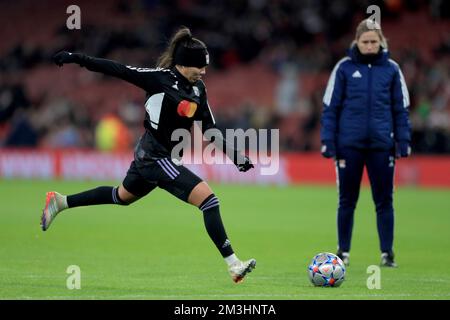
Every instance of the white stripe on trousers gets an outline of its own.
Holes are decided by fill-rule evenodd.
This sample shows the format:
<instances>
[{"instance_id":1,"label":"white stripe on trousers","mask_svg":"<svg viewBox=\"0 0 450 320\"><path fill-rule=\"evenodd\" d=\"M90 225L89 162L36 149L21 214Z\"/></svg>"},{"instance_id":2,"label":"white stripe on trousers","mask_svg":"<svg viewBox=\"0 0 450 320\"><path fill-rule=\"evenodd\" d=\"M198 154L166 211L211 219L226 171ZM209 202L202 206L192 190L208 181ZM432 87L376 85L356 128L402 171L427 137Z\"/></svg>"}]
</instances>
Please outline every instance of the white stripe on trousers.
<instances>
[{"instance_id":1,"label":"white stripe on trousers","mask_svg":"<svg viewBox=\"0 0 450 320\"><path fill-rule=\"evenodd\" d=\"M167 158L163 159L162 159L165 164L166 162L166 164L172 171L173 172L174 172L176 176L177 174L178 176L179 172Z\"/></svg>"},{"instance_id":2,"label":"white stripe on trousers","mask_svg":"<svg viewBox=\"0 0 450 320\"><path fill-rule=\"evenodd\" d=\"M171 163L166 159L160 159L156 161L160 166L171 179L175 179L180 173L179 171L175 169Z\"/></svg>"}]
</instances>

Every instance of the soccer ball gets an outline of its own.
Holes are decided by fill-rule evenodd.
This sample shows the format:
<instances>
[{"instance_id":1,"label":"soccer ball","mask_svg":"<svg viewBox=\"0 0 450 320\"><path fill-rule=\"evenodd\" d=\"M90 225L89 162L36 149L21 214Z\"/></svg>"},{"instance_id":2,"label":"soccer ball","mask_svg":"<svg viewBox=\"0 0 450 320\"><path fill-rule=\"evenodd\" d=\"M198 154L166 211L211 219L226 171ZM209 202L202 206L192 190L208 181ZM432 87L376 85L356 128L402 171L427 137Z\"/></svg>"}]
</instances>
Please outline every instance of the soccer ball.
<instances>
[{"instance_id":1,"label":"soccer ball","mask_svg":"<svg viewBox=\"0 0 450 320\"><path fill-rule=\"evenodd\" d=\"M308 268L308 274L309 278L314 286L329 287L337 287L341 285L344 280L346 270L343 261L339 257L334 254L330 253L318 253L312 260Z\"/></svg>"}]
</instances>

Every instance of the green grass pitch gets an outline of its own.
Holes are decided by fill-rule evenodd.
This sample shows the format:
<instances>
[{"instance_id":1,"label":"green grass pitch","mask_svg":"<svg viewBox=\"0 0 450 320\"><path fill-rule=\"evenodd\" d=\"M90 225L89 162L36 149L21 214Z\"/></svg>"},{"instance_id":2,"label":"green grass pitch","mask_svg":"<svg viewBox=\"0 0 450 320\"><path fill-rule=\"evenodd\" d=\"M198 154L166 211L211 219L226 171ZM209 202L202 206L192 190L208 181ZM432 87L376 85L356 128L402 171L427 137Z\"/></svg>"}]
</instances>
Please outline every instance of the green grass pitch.
<instances>
[{"instance_id":1,"label":"green grass pitch","mask_svg":"<svg viewBox=\"0 0 450 320\"><path fill-rule=\"evenodd\" d=\"M145 198L129 207L119 207L111 205L77 208L66 211L58 217L47 232L42 232L39 226L40 214L44 204L46 191L54 190L67 194L74 193L100 185L113 185L118 183L0 180L0 299L219 299L223 300L248 299L450 299L450 191L442 189L396 188L395 193L396 222L395 247L399 269L381 269L381 289L367 289L368 266L379 264L380 257L374 209L369 188L362 189L356 212L350 266L347 270L345 283L339 288L315 288L309 282L306 271L310 259L319 252L336 252L336 213L337 193L335 187L301 186L297 187L212 185L221 202L222 218L235 251L241 259L257 258L257 267L242 284L235 285L228 276L226 265L207 236L199 210L180 201L164 191L156 190ZM67 268L72 265L80 266L81 273L81 289L69 290L66 285L68 277Z\"/></svg>"}]
</instances>

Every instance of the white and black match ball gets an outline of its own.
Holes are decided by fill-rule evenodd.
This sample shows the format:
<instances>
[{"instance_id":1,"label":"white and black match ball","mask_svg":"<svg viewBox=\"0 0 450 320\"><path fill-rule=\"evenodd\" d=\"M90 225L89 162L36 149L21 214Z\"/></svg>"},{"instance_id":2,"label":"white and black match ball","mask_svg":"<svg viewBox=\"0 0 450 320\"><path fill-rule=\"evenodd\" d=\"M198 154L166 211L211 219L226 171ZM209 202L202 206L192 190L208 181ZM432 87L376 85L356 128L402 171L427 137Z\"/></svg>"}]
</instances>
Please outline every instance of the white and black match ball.
<instances>
[{"instance_id":1,"label":"white and black match ball","mask_svg":"<svg viewBox=\"0 0 450 320\"><path fill-rule=\"evenodd\" d=\"M343 261L339 257L334 254L324 252L326 253L320 253L315 256L308 267L308 275L310 280L314 286L327 287L337 287L341 285L345 278L345 274L346 270Z\"/></svg>"}]
</instances>

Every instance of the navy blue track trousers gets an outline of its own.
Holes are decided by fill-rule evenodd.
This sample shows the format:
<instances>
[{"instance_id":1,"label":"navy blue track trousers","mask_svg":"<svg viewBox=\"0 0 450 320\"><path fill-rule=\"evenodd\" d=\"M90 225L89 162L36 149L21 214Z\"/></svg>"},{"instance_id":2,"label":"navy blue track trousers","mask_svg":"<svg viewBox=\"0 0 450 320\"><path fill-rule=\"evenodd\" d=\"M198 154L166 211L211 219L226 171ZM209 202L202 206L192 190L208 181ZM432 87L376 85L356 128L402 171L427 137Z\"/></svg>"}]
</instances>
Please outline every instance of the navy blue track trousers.
<instances>
[{"instance_id":1,"label":"navy blue track trousers","mask_svg":"<svg viewBox=\"0 0 450 320\"><path fill-rule=\"evenodd\" d=\"M378 231L381 251L386 252L391 251L393 246L394 224L393 193L395 160L394 151L373 150L349 148L343 148L337 151L336 164L336 168L339 197L339 203L337 216L338 236L338 243L339 249L345 252L350 251L355 208L359 195L362 176L364 167L366 166L371 187L372 197L375 205Z\"/></svg>"}]
</instances>

